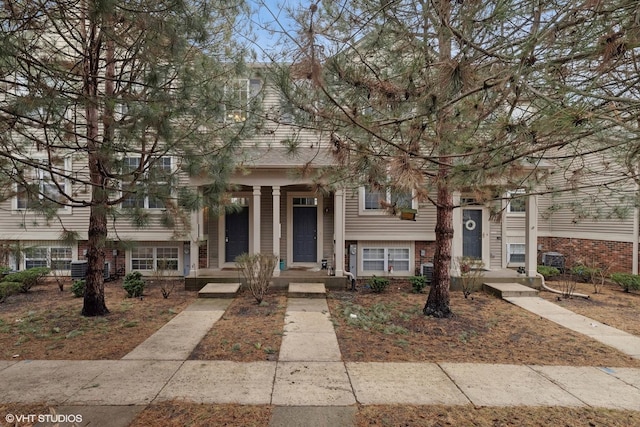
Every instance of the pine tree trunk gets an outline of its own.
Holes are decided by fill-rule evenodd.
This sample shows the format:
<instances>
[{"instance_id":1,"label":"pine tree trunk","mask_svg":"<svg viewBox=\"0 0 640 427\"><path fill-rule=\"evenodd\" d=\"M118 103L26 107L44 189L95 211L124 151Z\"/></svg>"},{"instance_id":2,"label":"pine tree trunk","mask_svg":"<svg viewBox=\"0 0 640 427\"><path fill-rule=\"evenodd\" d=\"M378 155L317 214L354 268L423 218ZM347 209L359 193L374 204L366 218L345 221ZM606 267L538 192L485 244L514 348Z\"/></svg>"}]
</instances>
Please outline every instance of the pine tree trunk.
<instances>
[{"instance_id":1,"label":"pine tree trunk","mask_svg":"<svg viewBox=\"0 0 640 427\"><path fill-rule=\"evenodd\" d=\"M88 234L88 247L86 256L88 263L82 315L87 316L102 316L110 313L106 306L104 292L104 275L105 253L104 251L107 234L107 218L104 207L93 205L91 209Z\"/></svg>"},{"instance_id":2,"label":"pine tree trunk","mask_svg":"<svg viewBox=\"0 0 640 427\"><path fill-rule=\"evenodd\" d=\"M108 194L105 187L106 182L101 150L99 127L100 120L98 99L100 52L101 54L101 34L96 23L90 23L90 29L87 33L87 42L83 66L83 90L86 97L86 104L85 109L87 125L87 155L91 186L91 199L87 251L87 271L82 316L102 316L110 313L105 304L104 285L105 244L107 237L107 222Z\"/></svg>"},{"instance_id":3,"label":"pine tree trunk","mask_svg":"<svg viewBox=\"0 0 640 427\"><path fill-rule=\"evenodd\" d=\"M450 306L450 275L452 243L454 229L453 228L453 198L451 193L446 186L446 184L440 184L438 189L436 235L436 247L434 259L434 276L426 304L423 310L424 315L433 316L439 318L447 318L452 316L452 312Z\"/></svg>"}]
</instances>

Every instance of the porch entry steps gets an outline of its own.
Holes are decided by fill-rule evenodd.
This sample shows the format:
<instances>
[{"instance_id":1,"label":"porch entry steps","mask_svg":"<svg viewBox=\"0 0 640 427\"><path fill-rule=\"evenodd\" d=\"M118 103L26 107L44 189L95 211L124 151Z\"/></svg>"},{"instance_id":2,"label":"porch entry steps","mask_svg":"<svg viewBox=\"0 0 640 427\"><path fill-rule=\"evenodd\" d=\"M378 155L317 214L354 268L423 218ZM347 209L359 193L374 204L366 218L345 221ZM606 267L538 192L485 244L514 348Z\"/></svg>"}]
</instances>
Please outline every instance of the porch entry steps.
<instances>
[{"instance_id":1,"label":"porch entry steps","mask_svg":"<svg viewBox=\"0 0 640 427\"><path fill-rule=\"evenodd\" d=\"M207 283L198 293L198 298L234 298L238 292L241 284L239 283Z\"/></svg>"},{"instance_id":2,"label":"porch entry steps","mask_svg":"<svg viewBox=\"0 0 640 427\"><path fill-rule=\"evenodd\" d=\"M537 296L538 292L537 290L527 286L516 283L497 283L485 282L482 287L485 292L492 294L500 298L519 297L533 297Z\"/></svg>"},{"instance_id":3,"label":"porch entry steps","mask_svg":"<svg viewBox=\"0 0 640 427\"><path fill-rule=\"evenodd\" d=\"M288 296L291 298L325 298L326 294L325 283L289 283L288 292Z\"/></svg>"}]
</instances>

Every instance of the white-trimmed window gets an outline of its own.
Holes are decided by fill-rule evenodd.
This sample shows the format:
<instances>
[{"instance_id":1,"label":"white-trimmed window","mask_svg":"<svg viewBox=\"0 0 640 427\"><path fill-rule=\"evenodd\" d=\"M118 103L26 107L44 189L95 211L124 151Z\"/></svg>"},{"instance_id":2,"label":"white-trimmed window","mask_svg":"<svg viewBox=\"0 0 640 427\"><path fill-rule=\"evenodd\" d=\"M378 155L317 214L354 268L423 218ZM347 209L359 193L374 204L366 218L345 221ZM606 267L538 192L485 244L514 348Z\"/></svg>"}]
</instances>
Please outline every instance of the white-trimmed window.
<instances>
[{"instance_id":1,"label":"white-trimmed window","mask_svg":"<svg viewBox=\"0 0 640 427\"><path fill-rule=\"evenodd\" d=\"M166 190L169 185L169 179L173 170L173 162L171 157L166 156L157 159L152 167L148 170L146 179L151 182L147 185L141 182L136 183L135 190L123 200L121 204L123 208L165 209L165 205L162 198L153 195L153 188L160 190ZM138 168L140 164L140 157L127 157L123 159L123 167L125 172L132 171Z\"/></svg>"},{"instance_id":2,"label":"white-trimmed window","mask_svg":"<svg viewBox=\"0 0 640 427\"><path fill-rule=\"evenodd\" d=\"M362 197L361 202L362 210L366 212L374 212L384 210L385 208L384 204L402 209L403 208L414 208L414 203L413 194L406 192L387 190L373 190L367 187L362 187L361 190Z\"/></svg>"},{"instance_id":3,"label":"white-trimmed window","mask_svg":"<svg viewBox=\"0 0 640 427\"><path fill-rule=\"evenodd\" d=\"M65 199L64 195L68 189L68 183L65 177L70 169L70 160L67 158L57 158L50 161L45 159L35 160L42 167L27 167L22 173L27 185L18 184L15 199L15 208L19 210L26 210L36 208L44 203L60 203L60 209L69 209L64 206Z\"/></svg>"},{"instance_id":4,"label":"white-trimmed window","mask_svg":"<svg viewBox=\"0 0 640 427\"><path fill-rule=\"evenodd\" d=\"M38 267L49 267L53 270L71 270L72 254L72 249L69 247L59 247L35 247L24 251L25 269L28 269Z\"/></svg>"},{"instance_id":5,"label":"white-trimmed window","mask_svg":"<svg viewBox=\"0 0 640 427\"><path fill-rule=\"evenodd\" d=\"M262 86L262 81L258 79L239 79L224 87L228 100L228 106L225 107L225 121L230 122L243 122L247 120L250 107L250 101L260 93Z\"/></svg>"},{"instance_id":6,"label":"white-trimmed window","mask_svg":"<svg viewBox=\"0 0 640 427\"><path fill-rule=\"evenodd\" d=\"M525 195L525 189L519 189L515 191L511 191L507 193L508 200L507 212L511 214L524 214L526 210L525 198L524 193Z\"/></svg>"},{"instance_id":7,"label":"white-trimmed window","mask_svg":"<svg viewBox=\"0 0 640 427\"><path fill-rule=\"evenodd\" d=\"M507 245L507 264L525 264L525 244L517 243L511 243Z\"/></svg>"},{"instance_id":8,"label":"white-trimmed window","mask_svg":"<svg viewBox=\"0 0 640 427\"><path fill-rule=\"evenodd\" d=\"M392 248L382 247L364 247L362 254L363 261L362 265L363 271L382 272L388 272L392 267L395 272L406 272L410 271L410 249L406 248L390 247Z\"/></svg>"},{"instance_id":9,"label":"white-trimmed window","mask_svg":"<svg viewBox=\"0 0 640 427\"><path fill-rule=\"evenodd\" d=\"M131 250L131 269L144 271L167 270L177 271L179 263L179 254L180 252L178 247L138 247Z\"/></svg>"}]
</instances>

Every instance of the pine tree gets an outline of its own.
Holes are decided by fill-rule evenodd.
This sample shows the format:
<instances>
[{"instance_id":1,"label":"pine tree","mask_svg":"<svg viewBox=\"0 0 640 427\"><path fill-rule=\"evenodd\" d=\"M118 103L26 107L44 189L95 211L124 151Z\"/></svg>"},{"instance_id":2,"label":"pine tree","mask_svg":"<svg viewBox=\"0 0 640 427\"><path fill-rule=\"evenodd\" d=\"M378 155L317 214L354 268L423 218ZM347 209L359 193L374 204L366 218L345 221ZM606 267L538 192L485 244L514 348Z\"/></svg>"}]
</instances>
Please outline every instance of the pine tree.
<instances>
[{"instance_id":1,"label":"pine tree","mask_svg":"<svg viewBox=\"0 0 640 427\"><path fill-rule=\"evenodd\" d=\"M294 66L278 69L283 92L297 108L301 117L308 117L308 125L331 134L337 158L343 167L333 173L332 181L412 192L421 202L431 201L437 210L434 280L423 313L445 318L451 315L449 295L454 209L461 208L455 196L464 192L481 204L501 199L507 190L524 188L528 193L573 190L585 184L569 182L566 188L545 188L542 184L547 175L545 164L567 165L592 153L604 153L629 165L638 161L637 150L630 156L632 145L638 134L637 56L640 44L640 6L634 1L565 0L504 0L484 1L418 0L380 1L347 0L315 3L297 18L297 32L289 34L292 48L285 53ZM637 176L630 165L608 178L617 185Z\"/></svg>"},{"instance_id":2,"label":"pine tree","mask_svg":"<svg viewBox=\"0 0 640 427\"><path fill-rule=\"evenodd\" d=\"M108 223L126 216L140 228L152 221L144 208L151 205L165 209L160 220L180 234L188 232L189 212L216 201L232 168L232 153L242 133L251 127L248 121L225 120L225 108L244 109L248 104L230 106L232 91L224 90L241 67L241 51L233 42L234 23L244 7L242 1L174 0L63 0L53 1L3 0L0 15L0 165L4 173L3 198L19 198L27 210L50 221L59 220L65 238L78 238L78 230L68 230L59 214L61 208L88 209L87 254L88 267L82 315L97 316L109 313L104 298L103 272L106 246L109 238ZM198 176L202 182L213 182L200 197L193 187L178 186L180 177ZM73 159L73 170L64 167L67 159ZM169 165L166 158L176 159Z\"/></svg>"}]
</instances>

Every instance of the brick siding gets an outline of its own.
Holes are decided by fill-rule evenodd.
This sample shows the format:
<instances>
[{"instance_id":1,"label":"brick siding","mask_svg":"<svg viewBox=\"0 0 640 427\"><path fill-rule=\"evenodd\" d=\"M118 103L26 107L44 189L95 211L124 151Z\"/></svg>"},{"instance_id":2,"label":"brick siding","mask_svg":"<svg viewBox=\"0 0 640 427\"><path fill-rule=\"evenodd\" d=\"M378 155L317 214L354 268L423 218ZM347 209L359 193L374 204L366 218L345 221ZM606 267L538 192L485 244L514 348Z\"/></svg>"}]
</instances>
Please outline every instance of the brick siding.
<instances>
[{"instance_id":1,"label":"brick siding","mask_svg":"<svg viewBox=\"0 0 640 427\"><path fill-rule=\"evenodd\" d=\"M578 263L584 263L587 265L593 265L610 266L610 272L631 272L633 263L633 244L629 242L620 242L582 239L549 237L538 237L538 243L542 248L539 252L539 263L543 252L558 252L564 255L568 267Z\"/></svg>"}]
</instances>

